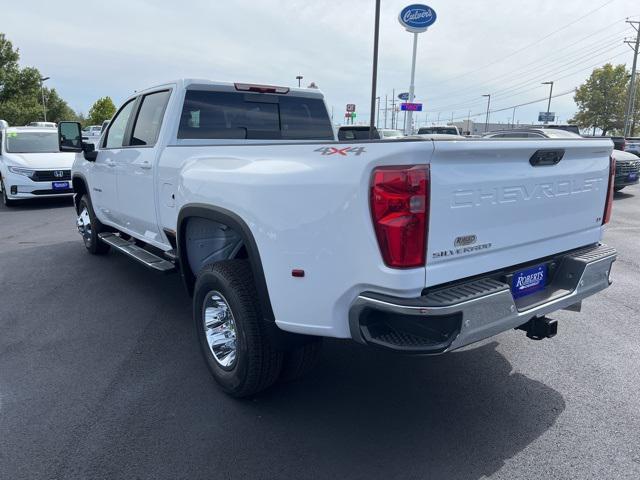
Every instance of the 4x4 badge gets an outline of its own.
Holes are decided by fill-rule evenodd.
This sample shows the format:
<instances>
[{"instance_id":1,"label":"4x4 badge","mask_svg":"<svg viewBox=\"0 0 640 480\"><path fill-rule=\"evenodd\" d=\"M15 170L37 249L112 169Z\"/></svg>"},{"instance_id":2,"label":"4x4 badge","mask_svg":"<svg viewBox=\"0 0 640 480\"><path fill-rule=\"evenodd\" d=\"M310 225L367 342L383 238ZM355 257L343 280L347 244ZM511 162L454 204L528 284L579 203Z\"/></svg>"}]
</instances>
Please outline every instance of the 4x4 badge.
<instances>
[{"instance_id":1,"label":"4x4 badge","mask_svg":"<svg viewBox=\"0 0 640 480\"><path fill-rule=\"evenodd\" d=\"M321 152L322 155L332 155L337 154L343 156L348 156L349 154L353 154L357 156L361 154L366 152L365 147L346 147L342 148L332 147L322 147L313 151L317 152Z\"/></svg>"}]
</instances>

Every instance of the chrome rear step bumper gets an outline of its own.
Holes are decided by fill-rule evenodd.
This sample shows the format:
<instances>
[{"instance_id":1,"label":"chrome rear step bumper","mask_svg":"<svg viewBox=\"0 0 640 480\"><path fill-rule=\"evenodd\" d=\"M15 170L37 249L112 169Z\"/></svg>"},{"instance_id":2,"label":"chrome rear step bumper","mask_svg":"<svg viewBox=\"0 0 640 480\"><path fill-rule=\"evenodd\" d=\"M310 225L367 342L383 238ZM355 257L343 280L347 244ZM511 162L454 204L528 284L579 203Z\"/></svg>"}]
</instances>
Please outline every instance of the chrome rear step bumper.
<instances>
[{"instance_id":1,"label":"chrome rear step bumper","mask_svg":"<svg viewBox=\"0 0 640 480\"><path fill-rule=\"evenodd\" d=\"M365 292L359 295L352 304L349 315L349 321L352 338L359 342L408 353L436 354L454 350L524 324L533 318L542 317L554 311L569 308L610 285L610 271L617 254L613 248L600 244L576 250L554 258L554 276L545 290L527 297L514 299L504 274L497 274L441 288L436 288L417 298L400 298L372 292Z\"/></svg>"}]
</instances>

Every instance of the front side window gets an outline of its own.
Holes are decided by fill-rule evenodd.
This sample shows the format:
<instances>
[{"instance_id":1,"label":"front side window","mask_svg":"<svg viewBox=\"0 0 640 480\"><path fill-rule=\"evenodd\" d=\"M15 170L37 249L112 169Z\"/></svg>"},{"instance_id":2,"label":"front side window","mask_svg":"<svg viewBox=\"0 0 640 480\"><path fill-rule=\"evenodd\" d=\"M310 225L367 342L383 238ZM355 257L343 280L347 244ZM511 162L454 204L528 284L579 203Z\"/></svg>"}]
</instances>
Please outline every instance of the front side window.
<instances>
[{"instance_id":1,"label":"front side window","mask_svg":"<svg viewBox=\"0 0 640 480\"><path fill-rule=\"evenodd\" d=\"M333 131L323 100L318 98L290 97L283 95L231 92L218 92L191 90L186 93L178 134L178 139L251 139L274 140L333 140Z\"/></svg>"},{"instance_id":2,"label":"front side window","mask_svg":"<svg viewBox=\"0 0 640 480\"><path fill-rule=\"evenodd\" d=\"M17 132L6 132L6 151L9 153L46 153L59 152L57 131L47 132L34 132L21 131Z\"/></svg>"},{"instance_id":3,"label":"front side window","mask_svg":"<svg viewBox=\"0 0 640 480\"><path fill-rule=\"evenodd\" d=\"M135 124L131 141L131 146L149 146L154 145L157 140L165 110L170 95L170 91L162 91L149 94L144 96L140 108Z\"/></svg>"},{"instance_id":4,"label":"front side window","mask_svg":"<svg viewBox=\"0 0 640 480\"><path fill-rule=\"evenodd\" d=\"M132 99L123 107L113 120L107 134L105 141L105 148L121 148L123 145L126 128L134 106L135 99Z\"/></svg>"}]
</instances>

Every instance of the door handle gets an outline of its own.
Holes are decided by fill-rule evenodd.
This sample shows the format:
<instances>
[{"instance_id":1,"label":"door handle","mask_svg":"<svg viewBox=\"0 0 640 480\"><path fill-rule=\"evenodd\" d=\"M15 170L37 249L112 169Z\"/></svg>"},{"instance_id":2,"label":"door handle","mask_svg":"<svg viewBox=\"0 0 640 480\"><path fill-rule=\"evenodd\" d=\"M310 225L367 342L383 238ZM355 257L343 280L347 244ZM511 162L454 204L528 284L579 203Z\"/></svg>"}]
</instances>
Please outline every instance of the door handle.
<instances>
[{"instance_id":1,"label":"door handle","mask_svg":"<svg viewBox=\"0 0 640 480\"><path fill-rule=\"evenodd\" d=\"M147 161L143 161L142 163L141 161L140 168L143 169L151 169L152 167L151 162Z\"/></svg>"}]
</instances>

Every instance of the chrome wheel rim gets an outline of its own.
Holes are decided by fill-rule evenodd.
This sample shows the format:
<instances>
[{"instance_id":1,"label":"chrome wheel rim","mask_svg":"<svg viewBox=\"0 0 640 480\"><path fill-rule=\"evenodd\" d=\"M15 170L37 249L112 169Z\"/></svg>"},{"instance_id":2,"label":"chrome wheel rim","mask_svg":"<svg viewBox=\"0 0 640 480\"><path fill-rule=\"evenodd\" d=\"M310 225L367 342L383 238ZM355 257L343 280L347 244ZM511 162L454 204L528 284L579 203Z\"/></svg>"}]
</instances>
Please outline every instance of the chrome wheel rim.
<instances>
[{"instance_id":1,"label":"chrome wheel rim","mask_svg":"<svg viewBox=\"0 0 640 480\"><path fill-rule=\"evenodd\" d=\"M84 206L81 211L77 218L77 227L79 232L83 238L85 244L90 244L91 240L92 230L91 226L91 222L87 207Z\"/></svg>"},{"instance_id":2,"label":"chrome wheel rim","mask_svg":"<svg viewBox=\"0 0 640 480\"><path fill-rule=\"evenodd\" d=\"M237 343L236 327L234 318L230 307L224 296L219 291L210 291L206 296L202 311L203 326L205 335L209 349L215 360L223 369L232 369L236 363Z\"/></svg>"}]
</instances>

